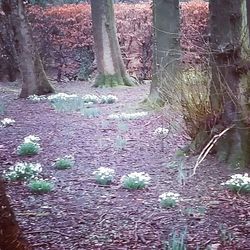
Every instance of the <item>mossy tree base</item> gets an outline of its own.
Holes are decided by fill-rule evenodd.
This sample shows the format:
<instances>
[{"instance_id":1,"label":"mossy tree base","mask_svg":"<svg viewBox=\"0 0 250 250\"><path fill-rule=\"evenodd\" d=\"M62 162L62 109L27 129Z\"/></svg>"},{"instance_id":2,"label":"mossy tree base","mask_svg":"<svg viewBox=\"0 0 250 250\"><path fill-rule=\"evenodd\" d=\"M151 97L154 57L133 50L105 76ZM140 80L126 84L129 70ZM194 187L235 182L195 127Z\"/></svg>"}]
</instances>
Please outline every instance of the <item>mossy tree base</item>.
<instances>
[{"instance_id":1,"label":"mossy tree base","mask_svg":"<svg viewBox=\"0 0 250 250\"><path fill-rule=\"evenodd\" d=\"M45 72L40 58L37 53L34 62L34 69L33 74L30 79L28 76L27 78L27 74L22 73L23 79L23 84L21 92L19 96L21 98L26 98L31 95L44 95L48 94L55 93L55 89L53 87L50 83L47 77Z\"/></svg>"},{"instance_id":2,"label":"mossy tree base","mask_svg":"<svg viewBox=\"0 0 250 250\"><path fill-rule=\"evenodd\" d=\"M124 77L118 74L108 75L103 74L99 74L96 78L93 86L96 87L107 87L124 86L134 86L135 84L135 83L134 79L133 79L128 76L124 76Z\"/></svg>"},{"instance_id":3,"label":"mossy tree base","mask_svg":"<svg viewBox=\"0 0 250 250\"><path fill-rule=\"evenodd\" d=\"M246 126L241 125L237 127L236 126L228 130L216 143L209 153L215 153L219 161L226 163L234 168L241 168L250 167L250 146L248 142L250 141L250 129ZM182 150L186 153L193 153L195 154L200 153L207 144L213 138L209 133L205 131L200 131L197 135L193 140L190 145L187 146Z\"/></svg>"},{"instance_id":4,"label":"mossy tree base","mask_svg":"<svg viewBox=\"0 0 250 250\"><path fill-rule=\"evenodd\" d=\"M218 142L216 146L216 153L219 160L227 163L231 166L236 168L249 167L250 167L250 147L249 143L250 139L250 129L246 127L241 127L239 128L233 128L226 133Z\"/></svg>"}]
</instances>

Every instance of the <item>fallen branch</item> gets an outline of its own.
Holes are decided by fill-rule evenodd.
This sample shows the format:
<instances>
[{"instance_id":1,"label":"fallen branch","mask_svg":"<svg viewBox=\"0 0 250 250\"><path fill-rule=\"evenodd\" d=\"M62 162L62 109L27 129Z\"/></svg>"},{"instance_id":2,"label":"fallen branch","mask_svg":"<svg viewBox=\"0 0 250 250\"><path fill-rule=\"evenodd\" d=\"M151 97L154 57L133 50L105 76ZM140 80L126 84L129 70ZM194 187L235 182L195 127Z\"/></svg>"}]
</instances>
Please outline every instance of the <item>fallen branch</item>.
<instances>
[{"instance_id":1,"label":"fallen branch","mask_svg":"<svg viewBox=\"0 0 250 250\"><path fill-rule=\"evenodd\" d=\"M29 234L44 233L51 233L49 232L53 233L60 234L60 235L69 237L69 234L63 233L58 231L52 230L45 230L41 231L30 231L23 233L25 234Z\"/></svg>"},{"instance_id":2,"label":"fallen branch","mask_svg":"<svg viewBox=\"0 0 250 250\"><path fill-rule=\"evenodd\" d=\"M198 167L203 161L206 157L210 151L219 139L229 130L235 126L233 125L223 130L221 133L214 136L203 149L198 157L195 165L193 171L192 175L190 177L194 176Z\"/></svg>"}]
</instances>

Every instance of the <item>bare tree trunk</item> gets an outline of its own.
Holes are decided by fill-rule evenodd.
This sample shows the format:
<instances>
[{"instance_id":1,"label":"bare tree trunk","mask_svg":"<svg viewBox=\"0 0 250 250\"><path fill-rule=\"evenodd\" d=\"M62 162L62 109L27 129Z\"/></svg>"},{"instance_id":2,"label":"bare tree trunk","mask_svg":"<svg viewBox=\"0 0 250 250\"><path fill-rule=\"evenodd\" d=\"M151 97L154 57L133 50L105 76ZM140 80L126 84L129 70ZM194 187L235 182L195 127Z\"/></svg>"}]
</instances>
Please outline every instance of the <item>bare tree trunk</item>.
<instances>
[{"instance_id":1,"label":"bare tree trunk","mask_svg":"<svg viewBox=\"0 0 250 250\"><path fill-rule=\"evenodd\" d=\"M8 77L8 81L12 82L16 80L19 72L17 62L17 58L16 56L14 47L12 42L13 40L9 31L9 25L6 17L3 12L0 11L0 55L1 53L0 60L0 79L4 80L6 76Z\"/></svg>"},{"instance_id":2,"label":"bare tree trunk","mask_svg":"<svg viewBox=\"0 0 250 250\"><path fill-rule=\"evenodd\" d=\"M246 0L247 4L247 19L248 25L249 39L250 41L250 1L248 0Z\"/></svg>"},{"instance_id":3,"label":"bare tree trunk","mask_svg":"<svg viewBox=\"0 0 250 250\"><path fill-rule=\"evenodd\" d=\"M19 68L20 69L22 84L22 89L19 97L25 98L30 95L35 94L40 95L44 94L53 93L54 91L53 87L50 84L45 73L40 57L35 47L32 36L30 27L25 14L24 5L23 0L2 0L2 8L9 20L14 35L15 47L17 52Z\"/></svg>"},{"instance_id":4,"label":"bare tree trunk","mask_svg":"<svg viewBox=\"0 0 250 250\"><path fill-rule=\"evenodd\" d=\"M125 85L129 86L133 85L133 81L128 75L125 68L122 58L120 48L118 41L116 32L116 28L114 16L113 1L111 0L91 0L91 6L92 20L95 49L96 60L97 64L98 76L96 77L95 86L108 86Z\"/></svg>"},{"instance_id":5,"label":"bare tree trunk","mask_svg":"<svg viewBox=\"0 0 250 250\"><path fill-rule=\"evenodd\" d=\"M212 109L215 115L222 118L217 125L218 129L223 129L232 126L232 127L223 138L221 138L216 148L219 159L224 160L234 166L247 166L250 162L250 140L249 117L250 111L249 107L250 99L250 82L248 74L249 70L249 58L247 50L249 47L249 38L247 24L246 0L210 0L209 8L210 8L211 45L212 54L211 58L212 76L212 80L210 90L210 98Z\"/></svg>"},{"instance_id":6,"label":"bare tree trunk","mask_svg":"<svg viewBox=\"0 0 250 250\"><path fill-rule=\"evenodd\" d=\"M172 97L167 96L169 88L171 91L171 85L174 84L174 80L179 69L180 51L180 41L179 37L180 27L179 0L153 0L153 30L154 34L153 59L153 74L152 81L149 98L149 102L164 103Z\"/></svg>"},{"instance_id":7,"label":"bare tree trunk","mask_svg":"<svg viewBox=\"0 0 250 250\"><path fill-rule=\"evenodd\" d=\"M7 197L5 188L3 180L2 180L0 176L0 250L27 250L32 249L24 239L22 235L21 231L18 225L13 212L11 208Z\"/></svg>"}]
</instances>

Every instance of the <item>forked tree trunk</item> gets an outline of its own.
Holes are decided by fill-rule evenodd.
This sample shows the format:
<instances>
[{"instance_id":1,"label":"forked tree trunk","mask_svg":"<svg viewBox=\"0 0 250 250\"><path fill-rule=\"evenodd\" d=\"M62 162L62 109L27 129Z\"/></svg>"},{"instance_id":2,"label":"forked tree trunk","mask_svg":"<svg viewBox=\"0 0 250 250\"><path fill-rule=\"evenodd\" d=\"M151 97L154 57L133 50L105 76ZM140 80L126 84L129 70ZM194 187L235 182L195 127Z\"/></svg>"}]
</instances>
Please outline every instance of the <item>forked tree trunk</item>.
<instances>
[{"instance_id":1,"label":"forked tree trunk","mask_svg":"<svg viewBox=\"0 0 250 250\"><path fill-rule=\"evenodd\" d=\"M210 11L211 43L211 49L212 53L211 57L212 79L210 90L210 98L212 109L217 116L222 116L217 126L221 129L233 126L219 141L216 147L217 154L221 160L224 160L234 166L247 166L250 162L250 140L249 117L250 111L249 107L250 99L250 78L246 76L249 70L247 59L249 60L248 52L249 44L249 40L247 22L246 0L211 0L209 5Z\"/></svg>"},{"instance_id":2,"label":"forked tree trunk","mask_svg":"<svg viewBox=\"0 0 250 250\"><path fill-rule=\"evenodd\" d=\"M5 188L3 180L2 180L0 176L0 250L25 250L32 249L28 244L23 238L21 232L21 231L18 225L13 212L11 208L7 197Z\"/></svg>"},{"instance_id":3,"label":"forked tree trunk","mask_svg":"<svg viewBox=\"0 0 250 250\"><path fill-rule=\"evenodd\" d=\"M53 87L50 84L45 73L40 57L35 47L32 36L30 27L25 14L24 5L23 0L2 0L2 7L5 14L8 18L11 25L11 29L13 33L18 60L18 64L21 75L22 85L22 89L19 97L25 98L33 94L40 95L44 94L53 93L54 91Z\"/></svg>"},{"instance_id":4,"label":"forked tree trunk","mask_svg":"<svg viewBox=\"0 0 250 250\"><path fill-rule=\"evenodd\" d=\"M120 48L118 41L116 32L116 28L114 16L113 1L111 0L91 0L91 6L92 22L94 39L96 60L97 64L98 76L96 77L95 84L96 87L103 86L109 86L124 85L129 86L133 85L133 80L129 76L126 71L122 58Z\"/></svg>"},{"instance_id":5,"label":"forked tree trunk","mask_svg":"<svg viewBox=\"0 0 250 250\"><path fill-rule=\"evenodd\" d=\"M171 93L171 87L174 83L174 79L176 79L176 75L179 69L180 51L180 38L179 40L180 24L179 0L153 0L153 29L154 35L153 39L154 43L153 46L153 72L152 81L149 98L148 98L150 102L157 103L163 103L169 100L172 96L168 96L169 92Z\"/></svg>"}]
</instances>

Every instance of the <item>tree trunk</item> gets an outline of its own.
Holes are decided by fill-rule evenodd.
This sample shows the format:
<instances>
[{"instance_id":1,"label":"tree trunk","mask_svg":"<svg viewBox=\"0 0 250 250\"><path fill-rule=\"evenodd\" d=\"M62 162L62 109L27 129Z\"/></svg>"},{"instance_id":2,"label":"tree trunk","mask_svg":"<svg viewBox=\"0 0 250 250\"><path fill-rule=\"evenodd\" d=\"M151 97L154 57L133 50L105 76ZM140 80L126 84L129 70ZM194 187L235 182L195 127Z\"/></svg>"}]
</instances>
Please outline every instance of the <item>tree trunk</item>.
<instances>
[{"instance_id":1,"label":"tree trunk","mask_svg":"<svg viewBox=\"0 0 250 250\"><path fill-rule=\"evenodd\" d=\"M16 80L19 72L17 63L17 59L15 54L15 50L12 42L13 40L9 31L8 27L9 27L7 19L3 12L2 13L0 9L0 24L1 22L0 29L0 55L1 53L0 60L0 80L5 80L6 76L7 77L9 78L7 80L12 82Z\"/></svg>"},{"instance_id":2,"label":"tree trunk","mask_svg":"<svg viewBox=\"0 0 250 250\"><path fill-rule=\"evenodd\" d=\"M18 225L13 212L11 208L7 197L5 188L3 180L2 180L0 176L0 231L0 250L25 250L32 249L28 244L23 238L21 232L21 231Z\"/></svg>"},{"instance_id":3,"label":"tree trunk","mask_svg":"<svg viewBox=\"0 0 250 250\"><path fill-rule=\"evenodd\" d=\"M53 93L54 91L53 87L50 84L45 73L40 57L35 47L32 36L30 27L26 17L24 8L24 4L22 0L2 0L2 8L10 23L11 24L14 38L15 46L18 58L18 64L21 75L22 85L22 89L19 97L25 98L32 94L40 95L44 94Z\"/></svg>"},{"instance_id":4,"label":"tree trunk","mask_svg":"<svg viewBox=\"0 0 250 250\"><path fill-rule=\"evenodd\" d=\"M250 41L250 1L248 0L246 0L247 4L247 17L248 27L249 39Z\"/></svg>"},{"instance_id":5,"label":"tree trunk","mask_svg":"<svg viewBox=\"0 0 250 250\"><path fill-rule=\"evenodd\" d=\"M94 86L98 87L101 86L109 86L124 85L129 86L133 85L133 81L128 75L125 68L122 58L120 48L117 37L116 32L116 28L114 16L113 1L111 0L91 0L91 6L92 22L95 48L95 52L97 65L98 75L96 78Z\"/></svg>"},{"instance_id":6,"label":"tree trunk","mask_svg":"<svg viewBox=\"0 0 250 250\"><path fill-rule=\"evenodd\" d=\"M248 56L249 40L247 25L247 21L246 0L210 0L209 9L210 7L210 17L211 39L210 44L212 53L210 62L212 70L212 80L210 88L210 98L212 110L216 116L221 118L217 125L218 128L223 129L233 126L219 141L216 148L219 159L224 160L234 166L247 166L250 162L250 132L249 125L250 83L248 74L249 70Z\"/></svg>"},{"instance_id":7,"label":"tree trunk","mask_svg":"<svg viewBox=\"0 0 250 250\"><path fill-rule=\"evenodd\" d=\"M153 59L153 72L152 81L149 98L149 101L155 103L164 103L172 97L167 95L171 89L171 85L174 84L174 80L179 69L179 63L181 54L180 51L180 40L179 36L180 26L179 0L153 0L153 30L154 34Z\"/></svg>"}]
</instances>

